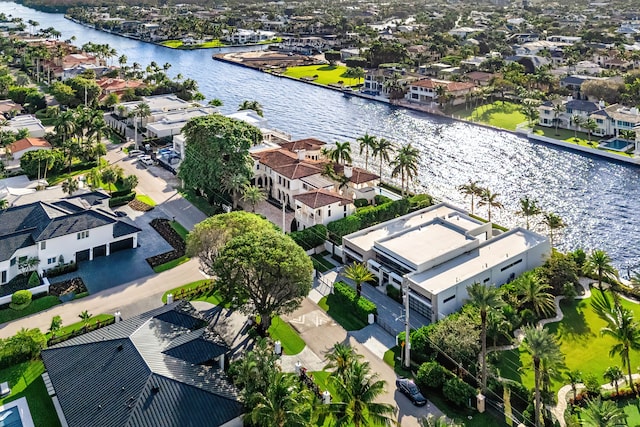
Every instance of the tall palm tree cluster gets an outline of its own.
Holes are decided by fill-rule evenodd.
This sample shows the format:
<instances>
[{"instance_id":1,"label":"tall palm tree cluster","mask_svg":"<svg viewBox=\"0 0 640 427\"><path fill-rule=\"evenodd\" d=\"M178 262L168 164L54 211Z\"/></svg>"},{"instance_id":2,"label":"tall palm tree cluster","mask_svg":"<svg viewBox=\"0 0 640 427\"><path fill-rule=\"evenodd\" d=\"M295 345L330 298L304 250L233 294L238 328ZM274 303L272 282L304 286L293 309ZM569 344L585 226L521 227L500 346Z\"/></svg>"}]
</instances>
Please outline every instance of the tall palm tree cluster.
<instances>
[{"instance_id":1,"label":"tall palm tree cluster","mask_svg":"<svg viewBox=\"0 0 640 427\"><path fill-rule=\"evenodd\" d=\"M478 181L469 180L469 182L458 187L459 191L461 191L465 197L470 196L471 198L471 214L473 215L475 206L481 207L483 206L487 206L488 220L491 221L492 215L492 208L497 209L502 209L504 208L502 204L498 199L500 195L490 190L489 188L480 186Z\"/></svg>"},{"instance_id":2,"label":"tall palm tree cluster","mask_svg":"<svg viewBox=\"0 0 640 427\"><path fill-rule=\"evenodd\" d=\"M257 342L252 351L247 352L244 358L233 363L230 372L237 386L241 388L241 397L249 411L245 419L251 426L262 427L308 427L330 423L330 425L363 427L368 426L394 426L394 409L392 405L375 402L385 390L386 384L373 373L369 364L350 345L337 343L326 356L328 363L325 369L332 370L327 380L335 392L329 405L320 401L295 374L285 373L281 371L273 351L272 343L265 339Z\"/></svg>"}]
</instances>

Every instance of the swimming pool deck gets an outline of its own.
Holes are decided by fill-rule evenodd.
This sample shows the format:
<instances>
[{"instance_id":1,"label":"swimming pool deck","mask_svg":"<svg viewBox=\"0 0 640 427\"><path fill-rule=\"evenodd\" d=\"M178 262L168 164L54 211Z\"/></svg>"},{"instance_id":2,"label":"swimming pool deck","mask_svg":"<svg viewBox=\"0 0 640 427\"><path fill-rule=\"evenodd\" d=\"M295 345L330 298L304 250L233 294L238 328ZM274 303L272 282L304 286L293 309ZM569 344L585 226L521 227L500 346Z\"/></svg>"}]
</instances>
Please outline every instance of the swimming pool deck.
<instances>
[{"instance_id":1,"label":"swimming pool deck","mask_svg":"<svg viewBox=\"0 0 640 427\"><path fill-rule=\"evenodd\" d=\"M29 408L26 398L23 397L16 400L6 403L0 407L0 426L4 426L4 420L14 412L12 411L18 411L20 417L21 427L35 427ZM8 424L13 426L13 424Z\"/></svg>"}]
</instances>

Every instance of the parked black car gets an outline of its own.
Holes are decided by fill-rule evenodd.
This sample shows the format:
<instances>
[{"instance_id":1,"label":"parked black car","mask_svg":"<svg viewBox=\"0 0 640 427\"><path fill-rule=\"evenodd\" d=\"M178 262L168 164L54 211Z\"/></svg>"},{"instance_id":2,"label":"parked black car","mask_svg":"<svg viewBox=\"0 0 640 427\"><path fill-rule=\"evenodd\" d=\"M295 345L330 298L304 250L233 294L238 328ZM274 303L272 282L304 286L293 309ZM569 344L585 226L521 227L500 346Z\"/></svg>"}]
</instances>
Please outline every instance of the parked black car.
<instances>
[{"instance_id":1,"label":"parked black car","mask_svg":"<svg viewBox=\"0 0 640 427\"><path fill-rule=\"evenodd\" d=\"M427 404L427 400L422 394L416 384L411 380L404 378L397 378L396 381L396 386L399 391L405 395L411 400L414 405L419 406L423 406Z\"/></svg>"}]
</instances>

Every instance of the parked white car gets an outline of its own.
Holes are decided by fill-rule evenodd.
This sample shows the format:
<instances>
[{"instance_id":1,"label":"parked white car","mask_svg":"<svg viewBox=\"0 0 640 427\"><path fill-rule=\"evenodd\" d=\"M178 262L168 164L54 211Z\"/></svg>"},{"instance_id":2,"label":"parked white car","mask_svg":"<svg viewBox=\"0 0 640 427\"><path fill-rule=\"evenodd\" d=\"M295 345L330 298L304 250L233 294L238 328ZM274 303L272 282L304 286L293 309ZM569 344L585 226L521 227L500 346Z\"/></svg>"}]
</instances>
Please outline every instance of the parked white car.
<instances>
[{"instance_id":1,"label":"parked white car","mask_svg":"<svg viewBox=\"0 0 640 427\"><path fill-rule=\"evenodd\" d=\"M139 161L148 166L154 165L155 163L153 159L150 158L152 157L147 156L145 157L139 158Z\"/></svg>"},{"instance_id":2,"label":"parked white car","mask_svg":"<svg viewBox=\"0 0 640 427\"><path fill-rule=\"evenodd\" d=\"M128 155L130 157L136 157L146 154L141 150L137 150L133 149L135 150L129 150Z\"/></svg>"}]
</instances>

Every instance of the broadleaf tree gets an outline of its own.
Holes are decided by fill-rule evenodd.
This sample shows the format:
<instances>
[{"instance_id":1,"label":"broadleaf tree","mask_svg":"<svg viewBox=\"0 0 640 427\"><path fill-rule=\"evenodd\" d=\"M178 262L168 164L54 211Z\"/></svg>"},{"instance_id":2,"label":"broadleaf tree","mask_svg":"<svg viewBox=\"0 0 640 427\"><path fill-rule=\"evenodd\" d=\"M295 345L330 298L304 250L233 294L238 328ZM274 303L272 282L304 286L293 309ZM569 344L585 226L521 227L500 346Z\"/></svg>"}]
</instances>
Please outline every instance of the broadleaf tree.
<instances>
[{"instance_id":1,"label":"broadleaf tree","mask_svg":"<svg viewBox=\"0 0 640 427\"><path fill-rule=\"evenodd\" d=\"M241 311L249 314L254 312L260 316L260 328L264 332L269 328L272 316L290 313L298 308L311 289L313 265L302 248L289 237L276 230L262 230L243 233L229 241L219 253L213 266L213 272L218 278L218 289L228 299L238 304Z\"/></svg>"},{"instance_id":2,"label":"broadleaf tree","mask_svg":"<svg viewBox=\"0 0 640 427\"><path fill-rule=\"evenodd\" d=\"M250 147L262 140L262 135L259 129L242 121L215 114L190 120L183 129L186 140L185 158L180 168L179 177L183 179L186 187L198 189L210 196L226 186L226 179L230 176L240 176L245 177L247 182L252 178L252 163L248 151Z\"/></svg>"}]
</instances>

